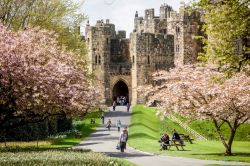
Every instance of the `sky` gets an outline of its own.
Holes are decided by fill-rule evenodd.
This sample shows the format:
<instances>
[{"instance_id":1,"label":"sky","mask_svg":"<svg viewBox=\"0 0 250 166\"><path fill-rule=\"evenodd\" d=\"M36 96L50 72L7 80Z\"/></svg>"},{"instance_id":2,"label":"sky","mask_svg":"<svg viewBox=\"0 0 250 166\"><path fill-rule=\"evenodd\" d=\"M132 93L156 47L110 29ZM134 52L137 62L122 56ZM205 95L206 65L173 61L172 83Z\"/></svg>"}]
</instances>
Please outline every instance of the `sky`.
<instances>
[{"instance_id":1,"label":"sky","mask_svg":"<svg viewBox=\"0 0 250 166\"><path fill-rule=\"evenodd\" d=\"M89 19L90 26L94 26L95 25L97 20L99 20L103 19L105 24L106 19L110 19L110 23L115 24L115 27L116 31L119 30L125 30L127 38L128 38L130 33L133 31L134 27L134 19L136 11L138 11L138 15L140 18L140 16L144 17L144 13L146 9L154 8L155 16L159 16L159 10L161 5L165 3L172 7L175 11L179 12L179 9L181 5L180 2L182 1L186 3L190 1L188 0L85 0L83 5L81 11L87 15L88 15ZM81 32L85 35L85 28L86 22L82 24L81 28ZM79 2L82 0L72 0L75 2Z\"/></svg>"}]
</instances>

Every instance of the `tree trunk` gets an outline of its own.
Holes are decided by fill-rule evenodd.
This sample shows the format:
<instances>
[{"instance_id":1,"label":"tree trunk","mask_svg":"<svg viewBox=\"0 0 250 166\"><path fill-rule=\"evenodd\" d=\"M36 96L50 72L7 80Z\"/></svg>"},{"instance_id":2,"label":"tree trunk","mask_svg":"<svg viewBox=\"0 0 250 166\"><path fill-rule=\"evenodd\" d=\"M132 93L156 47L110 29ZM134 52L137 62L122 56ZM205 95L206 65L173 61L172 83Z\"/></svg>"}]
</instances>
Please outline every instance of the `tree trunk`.
<instances>
[{"instance_id":1,"label":"tree trunk","mask_svg":"<svg viewBox=\"0 0 250 166\"><path fill-rule=\"evenodd\" d=\"M231 149L234 138L236 133L236 129L239 127L237 121L236 119L234 123L232 127L229 122L227 122L231 129L231 132L230 137L228 143L228 147L226 149L226 154L224 155L228 155L231 156L232 154Z\"/></svg>"},{"instance_id":2,"label":"tree trunk","mask_svg":"<svg viewBox=\"0 0 250 166\"><path fill-rule=\"evenodd\" d=\"M215 119L213 119L214 124L216 128L217 132L219 135L223 144L226 149L226 151L225 155L228 156L232 155L231 152L231 145L227 144L225 139L220 129L221 126L219 126L217 120Z\"/></svg>"}]
</instances>

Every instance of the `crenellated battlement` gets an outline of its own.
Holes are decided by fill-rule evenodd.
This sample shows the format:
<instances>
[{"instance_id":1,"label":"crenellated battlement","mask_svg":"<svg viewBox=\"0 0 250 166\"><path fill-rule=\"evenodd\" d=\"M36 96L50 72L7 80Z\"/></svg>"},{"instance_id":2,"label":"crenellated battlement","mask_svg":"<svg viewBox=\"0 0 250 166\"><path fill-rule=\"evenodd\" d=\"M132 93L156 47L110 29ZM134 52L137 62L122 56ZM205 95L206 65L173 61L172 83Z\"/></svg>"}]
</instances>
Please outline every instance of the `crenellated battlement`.
<instances>
[{"instance_id":1,"label":"crenellated battlement","mask_svg":"<svg viewBox=\"0 0 250 166\"><path fill-rule=\"evenodd\" d=\"M125 30L121 30L115 31L115 25L109 22L109 19L106 19L106 23L103 22L103 20L97 20L95 26L90 26L89 21L87 22L86 31L86 35L87 37L87 33L97 33L105 35L110 35L112 39L113 38L126 38L126 32Z\"/></svg>"},{"instance_id":2,"label":"crenellated battlement","mask_svg":"<svg viewBox=\"0 0 250 166\"><path fill-rule=\"evenodd\" d=\"M139 15L137 11L136 12L134 20L134 32L139 32L137 33L143 32L160 33L160 29L167 29L168 23L173 22L191 22L198 21L200 20L200 16L199 12L195 12L191 13L191 14L186 11L184 7L180 7L179 12L175 11L174 11L172 7L166 4L164 4L160 6L160 16L155 16L154 13L154 9L147 9L146 8L144 17L140 17L137 15Z\"/></svg>"}]
</instances>

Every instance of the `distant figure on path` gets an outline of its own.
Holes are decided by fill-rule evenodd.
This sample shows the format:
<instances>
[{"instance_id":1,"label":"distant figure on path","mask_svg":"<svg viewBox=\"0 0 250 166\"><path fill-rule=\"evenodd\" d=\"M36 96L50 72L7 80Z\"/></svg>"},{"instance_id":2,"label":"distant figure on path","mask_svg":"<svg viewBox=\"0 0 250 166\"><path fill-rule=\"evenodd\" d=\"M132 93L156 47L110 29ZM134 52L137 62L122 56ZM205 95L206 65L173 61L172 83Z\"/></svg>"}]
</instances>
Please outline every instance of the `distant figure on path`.
<instances>
[{"instance_id":1,"label":"distant figure on path","mask_svg":"<svg viewBox=\"0 0 250 166\"><path fill-rule=\"evenodd\" d=\"M107 127L109 131L110 129L112 124L110 118L107 123L106 129Z\"/></svg>"},{"instance_id":2,"label":"distant figure on path","mask_svg":"<svg viewBox=\"0 0 250 166\"><path fill-rule=\"evenodd\" d=\"M117 122L118 132L120 132L121 125L121 121L119 119Z\"/></svg>"},{"instance_id":3,"label":"distant figure on path","mask_svg":"<svg viewBox=\"0 0 250 166\"><path fill-rule=\"evenodd\" d=\"M103 112L101 117L102 121L102 124L104 124L104 114Z\"/></svg>"},{"instance_id":4,"label":"distant figure on path","mask_svg":"<svg viewBox=\"0 0 250 166\"><path fill-rule=\"evenodd\" d=\"M116 105L116 101L113 101L113 111L115 111Z\"/></svg>"},{"instance_id":5,"label":"distant figure on path","mask_svg":"<svg viewBox=\"0 0 250 166\"><path fill-rule=\"evenodd\" d=\"M130 107L130 103L128 101L127 106L127 112L129 112Z\"/></svg>"}]
</instances>

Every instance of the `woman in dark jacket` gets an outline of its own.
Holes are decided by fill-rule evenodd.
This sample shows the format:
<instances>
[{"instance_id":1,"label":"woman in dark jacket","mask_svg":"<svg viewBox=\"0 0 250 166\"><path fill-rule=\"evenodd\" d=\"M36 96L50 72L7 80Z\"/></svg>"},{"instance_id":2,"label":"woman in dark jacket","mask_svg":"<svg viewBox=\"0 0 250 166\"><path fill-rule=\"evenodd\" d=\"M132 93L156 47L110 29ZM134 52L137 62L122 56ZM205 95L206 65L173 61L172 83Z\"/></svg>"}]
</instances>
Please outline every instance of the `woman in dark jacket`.
<instances>
[{"instance_id":1,"label":"woman in dark jacket","mask_svg":"<svg viewBox=\"0 0 250 166\"><path fill-rule=\"evenodd\" d=\"M172 132L172 136L173 134L172 139L173 140L180 140L180 137L177 131L174 129Z\"/></svg>"}]
</instances>

